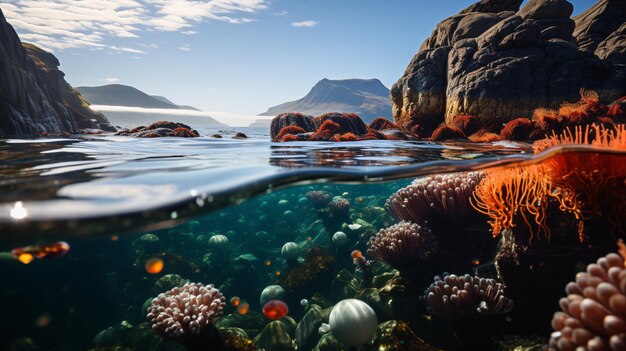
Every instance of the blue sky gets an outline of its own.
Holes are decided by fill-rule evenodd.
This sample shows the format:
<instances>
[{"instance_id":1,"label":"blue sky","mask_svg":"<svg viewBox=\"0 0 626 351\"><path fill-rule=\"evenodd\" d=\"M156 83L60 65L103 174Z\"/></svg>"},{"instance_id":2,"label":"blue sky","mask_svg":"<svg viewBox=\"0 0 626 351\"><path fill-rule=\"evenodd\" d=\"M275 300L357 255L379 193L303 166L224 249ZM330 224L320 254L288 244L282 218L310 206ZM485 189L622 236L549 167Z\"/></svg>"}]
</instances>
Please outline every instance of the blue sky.
<instances>
[{"instance_id":1,"label":"blue sky","mask_svg":"<svg viewBox=\"0 0 626 351\"><path fill-rule=\"evenodd\" d=\"M388 88L400 77L409 61L440 20L456 13L474 2L467 0L216 0L121 0L116 2L105 0L8 0L0 3L1 7L24 41L34 42L54 51L69 82L74 86L116 83L131 85L150 94L162 95L179 104L191 105L207 111L224 111L243 114L257 114L276 104L302 97L321 78L379 78ZM590 0L572 0L577 14L595 3Z\"/></svg>"}]
</instances>

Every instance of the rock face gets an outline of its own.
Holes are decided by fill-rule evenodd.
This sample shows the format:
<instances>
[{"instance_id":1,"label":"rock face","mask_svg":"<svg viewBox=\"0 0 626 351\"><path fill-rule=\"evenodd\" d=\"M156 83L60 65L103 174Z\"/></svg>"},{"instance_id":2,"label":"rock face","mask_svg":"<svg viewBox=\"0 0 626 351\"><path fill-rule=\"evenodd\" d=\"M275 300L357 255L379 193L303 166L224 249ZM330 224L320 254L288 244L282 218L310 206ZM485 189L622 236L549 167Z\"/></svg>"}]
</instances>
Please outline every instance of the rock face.
<instances>
[{"instance_id":1,"label":"rock face","mask_svg":"<svg viewBox=\"0 0 626 351\"><path fill-rule=\"evenodd\" d=\"M17 35L0 9L0 134L34 134L44 132L54 133L69 132L76 132L83 128L96 128L111 131L115 131L104 116L89 109L88 104L64 79L64 74L58 69L59 63L56 57L33 45L21 43Z\"/></svg>"},{"instance_id":2,"label":"rock face","mask_svg":"<svg viewBox=\"0 0 626 351\"><path fill-rule=\"evenodd\" d=\"M394 120L405 127L417 124L432 131L440 122L449 122L458 115L477 115L485 122L503 122L520 117L531 117L535 108L555 108L564 101L577 101L580 88L597 90L604 101L613 100L626 93L623 30L618 27L626 21L625 14L626 2L619 0L602 0L591 9L577 17L575 21L570 18L573 8L566 0L532 0L518 10L521 0L483 0L440 23L412 60L403 76L391 89Z\"/></svg>"},{"instance_id":3,"label":"rock face","mask_svg":"<svg viewBox=\"0 0 626 351\"><path fill-rule=\"evenodd\" d=\"M387 117L391 112L391 106L388 98L389 90L377 79L357 79L337 80L321 79L310 91L306 96L298 100L284 103L270 108L260 115L276 115L289 112L297 112L312 115L319 115L333 111L344 113L356 113L367 123L378 117Z\"/></svg>"}]
</instances>

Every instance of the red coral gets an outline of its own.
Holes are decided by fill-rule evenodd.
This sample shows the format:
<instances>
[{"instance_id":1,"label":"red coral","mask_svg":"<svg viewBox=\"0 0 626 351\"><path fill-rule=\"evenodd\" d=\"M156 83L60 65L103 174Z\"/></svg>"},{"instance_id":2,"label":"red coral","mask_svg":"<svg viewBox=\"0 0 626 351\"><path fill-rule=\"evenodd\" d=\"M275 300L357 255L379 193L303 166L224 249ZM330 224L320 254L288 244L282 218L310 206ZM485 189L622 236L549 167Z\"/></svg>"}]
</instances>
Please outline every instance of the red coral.
<instances>
[{"instance_id":1,"label":"red coral","mask_svg":"<svg viewBox=\"0 0 626 351\"><path fill-rule=\"evenodd\" d=\"M478 142L485 143L497 141L502 140L502 139L499 134L493 133L488 131L484 129L482 129L477 132L469 136L468 139L473 142Z\"/></svg>"},{"instance_id":2,"label":"red coral","mask_svg":"<svg viewBox=\"0 0 626 351\"><path fill-rule=\"evenodd\" d=\"M508 122L501 131L500 134L501 137L506 140L510 140L521 141L530 139L530 134L535 130L535 126L533 124L529 119L525 118L518 118Z\"/></svg>"},{"instance_id":3,"label":"red coral","mask_svg":"<svg viewBox=\"0 0 626 351\"><path fill-rule=\"evenodd\" d=\"M368 127L369 129L373 129L378 131L388 129L399 129L399 126L385 118L382 117L378 117L371 122Z\"/></svg>"},{"instance_id":4,"label":"red coral","mask_svg":"<svg viewBox=\"0 0 626 351\"><path fill-rule=\"evenodd\" d=\"M460 115L453 118L451 122L452 125L457 127L463 131L465 135L469 135L474 133L478 131L481 127L481 123L480 119L476 116L468 115Z\"/></svg>"},{"instance_id":5,"label":"red coral","mask_svg":"<svg viewBox=\"0 0 626 351\"><path fill-rule=\"evenodd\" d=\"M197 137L199 136L197 132L188 129L183 127L179 127L175 129L174 129L172 133L171 134L172 136L181 137L188 137L186 138L193 137Z\"/></svg>"},{"instance_id":6,"label":"red coral","mask_svg":"<svg viewBox=\"0 0 626 351\"><path fill-rule=\"evenodd\" d=\"M442 124L431 134L431 139L435 141L440 141L450 139L457 139L466 138L466 137L462 130L455 126L451 125Z\"/></svg>"},{"instance_id":7,"label":"red coral","mask_svg":"<svg viewBox=\"0 0 626 351\"><path fill-rule=\"evenodd\" d=\"M355 134L351 133L345 133L340 136L339 141L357 141L358 139L358 138Z\"/></svg>"},{"instance_id":8,"label":"red coral","mask_svg":"<svg viewBox=\"0 0 626 351\"><path fill-rule=\"evenodd\" d=\"M607 116L614 118L615 120L622 121L626 118L626 96L622 97L614 102L610 105L607 112Z\"/></svg>"},{"instance_id":9,"label":"red coral","mask_svg":"<svg viewBox=\"0 0 626 351\"><path fill-rule=\"evenodd\" d=\"M387 136L379 131L372 129L368 129L368 132L364 135L360 137L360 140L387 140Z\"/></svg>"},{"instance_id":10,"label":"red coral","mask_svg":"<svg viewBox=\"0 0 626 351\"><path fill-rule=\"evenodd\" d=\"M295 135L303 133L306 133L306 130L303 128L295 125L291 125L289 126L283 127L279 132L275 139L275 141L282 140L285 135L290 134Z\"/></svg>"},{"instance_id":11,"label":"red coral","mask_svg":"<svg viewBox=\"0 0 626 351\"><path fill-rule=\"evenodd\" d=\"M329 141L333 135L339 133L340 129L340 124L336 123L331 120L325 120L321 125L311 136L311 140L320 141Z\"/></svg>"},{"instance_id":12,"label":"red coral","mask_svg":"<svg viewBox=\"0 0 626 351\"><path fill-rule=\"evenodd\" d=\"M283 142L288 142L299 141L298 137L295 135L291 134L287 134L283 136L280 141Z\"/></svg>"}]
</instances>

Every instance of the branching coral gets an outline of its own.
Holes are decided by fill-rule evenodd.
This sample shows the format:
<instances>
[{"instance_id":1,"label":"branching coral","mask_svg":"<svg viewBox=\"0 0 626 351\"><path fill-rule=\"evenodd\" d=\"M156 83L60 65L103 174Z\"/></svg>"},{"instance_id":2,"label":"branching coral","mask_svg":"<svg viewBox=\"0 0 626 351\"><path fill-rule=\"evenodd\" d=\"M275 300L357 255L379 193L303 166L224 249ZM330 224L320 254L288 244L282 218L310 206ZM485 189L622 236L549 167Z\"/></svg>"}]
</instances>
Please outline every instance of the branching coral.
<instances>
[{"instance_id":1,"label":"branching coral","mask_svg":"<svg viewBox=\"0 0 626 351\"><path fill-rule=\"evenodd\" d=\"M626 273L624 257L613 253L599 259L596 264L591 264L587 267L587 271L578 274L575 281L568 284L566 288L567 297L560 300L560 306L563 312L556 312L551 323L555 331L551 334L550 344L551 348L564 351L575 350L626 350Z\"/></svg>"},{"instance_id":2,"label":"branching coral","mask_svg":"<svg viewBox=\"0 0 626 351\"><path fill-rule=\"evenodd\" d=\"M465 215L470 211L469 199L473 191L484 176L483 172L470 172L468 173L457 173L441 175L430 177L418 178L408 186L399 190L388 199L385 206L389 213L397 219L418 223L436 214L442 214L453 217Z\"/></svg>"},{"instance_id":3,"label":"branching coral","mask_svg":"<svg viewBox=\"0 0 626 351\"><path fill-rule=\"evenodd\" d=\"M403 221L390 227L381 229L378 233L369 240L367 253L387 263L393 267L401 271L408 268L412 269L416 263L428 259L431 255L435 244L430 230L417 224Z\"/></svg>"},{"instance_id":4,"label":"branching coral","mask_svg":"<svg viewBox=\"0 0 626 351\"><path fill-rule=\"evenodd\" d=\"M462 276L448 275L443 278L436 276L434 281L431 285L425 292L424 299L427 301L430 312L438 317L449 322L461 322L470 320L484 318L493 315L507 313L513 308L513 301L504 296L504 286L492 279L473 277L469 275Z\"/></svg>"}]
</instances>

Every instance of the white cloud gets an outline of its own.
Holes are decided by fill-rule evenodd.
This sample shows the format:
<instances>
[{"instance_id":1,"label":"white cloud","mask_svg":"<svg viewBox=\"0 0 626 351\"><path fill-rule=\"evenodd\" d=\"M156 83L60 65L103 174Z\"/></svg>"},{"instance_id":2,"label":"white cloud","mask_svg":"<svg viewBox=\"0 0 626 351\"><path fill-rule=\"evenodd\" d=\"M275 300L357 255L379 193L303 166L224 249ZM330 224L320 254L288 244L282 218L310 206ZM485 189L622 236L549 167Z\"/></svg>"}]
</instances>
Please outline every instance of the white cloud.
<instances>
[{"instance_id":1,"label":"white cloud","mask_svg":"<svg viewBox=\"0 0 626 351\"><path fill-rule=\"evenodd\" d=\"M109 46L109 49L111 49L115 51L131 53L140 54L144 54L147 52L140 50L136 49L127 47Z\"/></svg>"},{"instance_id":2,"label":"white cloud","mask_svg":"<svg viewBox=\"0 0 626 351\"><path fill-rule=\"evenodd\" d=\"M318 25L319 23L319 22L311 20L305 20L307 21L293 22L291 24L292 26L297 27L314 27Z\"/></svg>"},{"instance_id":3,"label":"white cloud","mask_svg":"<svg viewBox=\"0 0 626 351\"><path fill-rule=\"evenodd\" d=\"M191 30L187 30L189 31L185 31L181 32L181 34L188 35L194 35L198 33L197 31Z\"/></svg>"},{"instance_id":4,"label":"white cloud","mask_svg":"<svg viewBox=\"0 0 626 351\"><path fill-rule=\"evenodd\" d=\"M112 83L120 81L119 80L119 78L113 77L108 77L110 78L105 78L105 81L110 82Z\"/></svg>"},{"instance_id":5,"label":"white cloud","mask_svg":"<svg viewBox=\"0 0 626 351\"><path fill-rule=\"evenodd\" d=\"M184 30L183 34L191 35L197 32L191 29L196 24L206 21L222 21L235 24L247 23L255 20L249 16L267 8L267 0L81 0L8 0L0 3L0 7L8 20L16 29L22 38L50 50L58 50L80 48L98 48L133 53L145 53L130 47L118 47L109 43L110 38L137 39L144 31L175 31Z\"/></svg>"},{"instance_id":6,"label":"white cloud","mask_svg":"<svg viewBox=\"0 0 626 351\"><path fill-rule=\"evenodd\" d=\"M186 52L191 51L192 51L192 49L189 45L185 45L178 48L180 49L178 50Z\"/></svg>"},{"instance_id":7,"label":"white cloud","mask_svg":"<svg viewBox=\"0 0 626 351\"><path fill-rule=\"evenodd\" d=\"M284 11L276 12L272 13L273 16L285 16L289 13L287 11L283 10Z\"/></svg>"}]
</instances>

